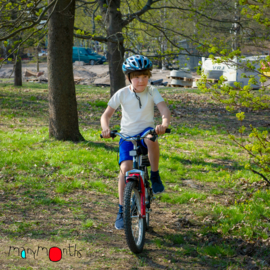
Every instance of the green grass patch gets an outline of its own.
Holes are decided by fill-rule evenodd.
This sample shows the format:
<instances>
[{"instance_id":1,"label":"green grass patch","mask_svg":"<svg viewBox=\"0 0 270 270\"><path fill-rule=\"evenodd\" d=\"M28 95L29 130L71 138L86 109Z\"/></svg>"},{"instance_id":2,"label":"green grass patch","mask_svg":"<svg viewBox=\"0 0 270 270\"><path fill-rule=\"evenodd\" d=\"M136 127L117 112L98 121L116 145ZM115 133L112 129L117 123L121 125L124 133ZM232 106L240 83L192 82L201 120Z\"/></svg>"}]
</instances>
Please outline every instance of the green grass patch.
<instances>
[{"instance_id":1,"label":"green grass patch","mask_svg":"<svg viewBox=\"0 0 270 270\"><path fill-rule=\"evenodd\" d=\"M235 255L235 250L228 245L225 245L225 244L221 246L220 245L206 246L198 248L197 247L197 252L202 255L206 255L212 257L231 257Z\"/></svg>"},{"instance_id":2,"label":"green grass patch","mask_svg":"<svg viewBox=\"0 0 270 270\"><path fill-rule=\"evenodd\" d=\"M107 102L99 100L97 100L93 102L87 102L92 106L104 108L108 107L107 106Z\"/></svg>"},{"instance_id":3,"label":"green grass patch","mask_svg":"<svg viewBox=\"0 0 270 270\"><path fill-rule=\"evenodd\" d=\"M251 199L249 198L239 203L235 202L233 206L226 207L222 205L219 205L214 208L214 213L219 221L214 227L214 231L215 230L224 234L236 235L240 235L244 238L260 237L266 240L269 236L270 225L268 221L268 217L270 216L270 190L262 191L258 190Z\"/></svg>"},{"instance_id":4,"label":"green grass patch","mask_svg":"<svg viewBox=\"0 0 270 270\"><path fill-rule=\"evenodd\" d=\"M180 245L185 243L186 242L183 235L179 234L175 234L177 235L166 235L165 238L172 242L174 244L178 244Z\"/></svg>"},{"instance_id":5,"label":"green grass patch","mask_svg":"<svg viewBox=\"0 0 270 270\"><path fill-rule=\"evenodd\" d=\"M90 228L94 226L94 221L91 219L87 219L82 225L83 228L86 229Z\"/></svg>"},{"instance_id":6,"label":"green grass patch","mask_svg":"<svg viewBox=\"0 0 270 270\"><path fill-rule=\"evenodd\" d=\"M157 247L160 248L162 247L162 240L158 238L154 239L154 242Z\"/></svg>"},{"instance_id":7,"label":"green grass patch","mask_svg":"<svg viewBox=\"0 0 270 270\"><path fill-rule=\"evenodd\" d=\"M163 203L164 202L175 204L183 204L188 202L192 199L203 200L207 197L205 194L202 194L194 192L184 191L186 192L179 192L182 193L178 195L176 194L171 193L169 194L163 194L160 199Z\"/></svg>"}]
</instances>

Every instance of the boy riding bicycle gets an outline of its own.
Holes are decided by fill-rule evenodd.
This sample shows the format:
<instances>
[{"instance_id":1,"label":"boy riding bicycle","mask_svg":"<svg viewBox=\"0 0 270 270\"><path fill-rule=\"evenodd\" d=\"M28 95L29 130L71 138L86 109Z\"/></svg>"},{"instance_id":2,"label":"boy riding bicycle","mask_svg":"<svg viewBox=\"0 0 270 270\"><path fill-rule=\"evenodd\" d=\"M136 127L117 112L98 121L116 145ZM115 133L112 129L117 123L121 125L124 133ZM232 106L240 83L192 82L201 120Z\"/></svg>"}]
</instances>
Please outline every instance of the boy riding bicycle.
<instances>
[{"instance_id":1,"label":"boy riding bicycle","mask_svg":"<svg viewBox=\"0 0 270 270\"><path fill-rule=\"evenodd\" d=\"M110 119L120 104L122 109L121 129L121 133L131 136L143 134L147 130L155 128L156 133L160 135L164 134L170 123L170 112L163 99L156 88L152 86L148 86L148 80L151 76L152 64L150 60L146 57L141 55L135 55L126 59L123 64L122 69L131 84L117 91L108 102L108 106L102 116L101 119L102 134L103 138L110 138L110 130L109 125ZM119 198L119 212L115 224L115 229L124 229L123 216L123 197L125 185L125 176L126 172L132 169L132 157L128 152L134 148L132 142L127 142L120 139L119 146L120 157L119 161L120 169L120 173L118 186ZM158 169L159 165L159 145L157 141L153 142L148 139L144 139L141 144L148 149L148 155L151 166L151 174L150 179L152 183L152 189L154 194L158 194L164 192L164 187L160 178ZM162 116L162 124L154 127L154 104L156 104L159 111ZM149 139L152 135L148 135Z\"/></svg>"}]
</instances>

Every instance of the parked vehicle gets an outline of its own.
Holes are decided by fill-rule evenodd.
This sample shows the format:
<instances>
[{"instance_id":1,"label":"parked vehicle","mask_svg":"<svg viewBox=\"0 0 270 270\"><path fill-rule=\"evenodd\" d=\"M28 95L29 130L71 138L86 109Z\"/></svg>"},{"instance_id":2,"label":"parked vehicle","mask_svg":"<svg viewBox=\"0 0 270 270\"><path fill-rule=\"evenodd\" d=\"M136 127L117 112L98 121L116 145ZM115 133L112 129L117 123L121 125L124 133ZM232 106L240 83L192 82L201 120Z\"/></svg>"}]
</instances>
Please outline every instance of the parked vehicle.
<instances>
[{"instance_id":1,"label":"parked vehicle","mask_svg":"<svg viewBox=\"0 0 270 270\"><path fill-rule=\"evenodd\" d=\"M47 56L47 52L45 51L40 51L42 52L38 53L38 56L40 57L44 56Z\"/></svg>"},{"instance_id":2,"label":"parked vehicle","mask_svg":"<svg viewBox=\"0 0 270 270\"><path fill-rule=\"evenodd\" d=\"M72 61L74 62L77 61L82 61L87 64L93 65L98 64L104 64L102 63L106 62L106 57L98 54L88 48L77 47L73 47Z\"/></svg>"}]
</instances>

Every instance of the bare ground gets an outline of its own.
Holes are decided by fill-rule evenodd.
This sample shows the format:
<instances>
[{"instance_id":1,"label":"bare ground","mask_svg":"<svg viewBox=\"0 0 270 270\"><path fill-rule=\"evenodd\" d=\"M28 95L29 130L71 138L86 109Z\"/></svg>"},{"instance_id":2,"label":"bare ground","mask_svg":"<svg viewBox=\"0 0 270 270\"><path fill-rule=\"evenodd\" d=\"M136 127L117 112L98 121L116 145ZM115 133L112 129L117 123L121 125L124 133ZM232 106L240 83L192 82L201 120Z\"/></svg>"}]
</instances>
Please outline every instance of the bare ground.
<instances>
[{"instance_id":1,"label":"bare ground","mask_svg":"<svg viewBox=\"0 0 270 270\"><path fill-rule=\"evenodd\" d=\"M55 206L33 208L24 213L20 208L12 209L1 218L2 228L12 226L16 221L18 225L22 219L33 223L31 233L21 236L15 232L12 240L7 240L5 233L1 231L0 250L0 261L1 269L22 269L23 266L32 267L26 269L259 269L253 257L264 251L270 244L270 239L263 241L252 242L230 237L223 238L219 233L203 235L199 233L203 226L208 226L213 221L206 216L199 219L193 214L197 208L205 207L205 211L210 211L216 200L220 202L232 199L233 194L226 192L214 198L209 197L205 202L193 202L183 205L173 205L157 201L153 202L153 212L151 216L151 226L146 235L146 241L143 253L137 255L131 254L126 245L124 231L118 231L114 229L114 221L117 211L117 198L89 191L80 191L66 197L70 202L66 208L61 210ZM197 249L206 244L217 245L225 244L237 247L237 255L225 258L205 256L199 253ZM83 214L94 220L94 227L79 230L77 225L81 222L72 212L72 204L82 204ZM63 255L62 260L56 263L50 261L44 250L36 253L39 246L48 249L55 246L67 250ZM29 248L26 259L21 259L14 250L10 250L10 246ZM1 198L2 202L15 201L19 200L18 196L6 197L4 194ZM202 191L206 191L212 188L210 183L202 185L196 182L198 188ZM185 242L179 244L174 240L177 236L181 236ZM26 209L32 207L21 201L21 207ZM227 268L230 263L236 267L239 262L238 268ZM63 240L66 234L69 239L72 235L73 240ZM47 210L47 215L42 214L43 210ZM24 189L18 190L18 194L22 193ZM62 240L56 238L59 233ZM56 228L54 237L51 233ZM78 228L72 231L74 227Z\"/></svg>"},{"instance_id":2,"label":"bare ground","mask_svg":"<svg viewBox=\"0 0 270 270\"><path fill-rule=\"evenodd\" d=\"M108 65L92 65L94 66L89 65L79 66L73 65L74 77L82 79L81 84L89 85L90 84L110 84L109 71ZM5 64L0 69L0 82L2 78L10 78L10 81L13 81L14 76L13 69L13 64ZM151 80L163 79L163 83L170 80L166 77L170 74L170 70L163 70L153 69L152 76ZM23 77L23 81L24 80L28 79L24 76L26 69L36 72L37 71L36 64L32 63L28 64L22 64ZM45 74L40 78L47 78L47 63L41 63L39 69L42 72Z\"/></svg>"}]
</instances>

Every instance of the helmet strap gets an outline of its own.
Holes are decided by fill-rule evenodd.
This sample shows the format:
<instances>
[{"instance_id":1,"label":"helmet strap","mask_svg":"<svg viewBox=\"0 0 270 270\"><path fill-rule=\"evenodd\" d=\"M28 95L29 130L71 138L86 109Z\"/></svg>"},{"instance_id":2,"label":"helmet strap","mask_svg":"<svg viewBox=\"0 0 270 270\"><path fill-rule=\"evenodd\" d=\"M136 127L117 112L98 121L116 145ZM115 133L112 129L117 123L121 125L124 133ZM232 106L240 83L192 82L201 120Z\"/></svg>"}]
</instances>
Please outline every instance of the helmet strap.
<instances>
[{"instance_id":1,"label":"helmet strap","mask_svg":"<svg viewBox=\"0 0 270 270\"><path fill-rule=\"evenodd\" d=\"M135 91L136 89L133 87L133 92L134 92L136 98L139 101L139 106L141 110L142 104L141 103L140 97L138 96ZM134 89L135 89L135 90Z\"/></svg>"},{"instance_id":2,"label":"helmet strap","mask_svg":"<svg viewBox=\"0 0 270 270\"><path fill-rule=\"evenodd\" d=\"M136 99L139 101L139 104L140 110L142 106L140 98L136 93L135 90L136 90L133 86L134 85L132 85L134 94L135 94ZM132 84L131 79L130 78L130 73L128 73L128 78L131 84Z\"/></svg>"}]
</instances>

